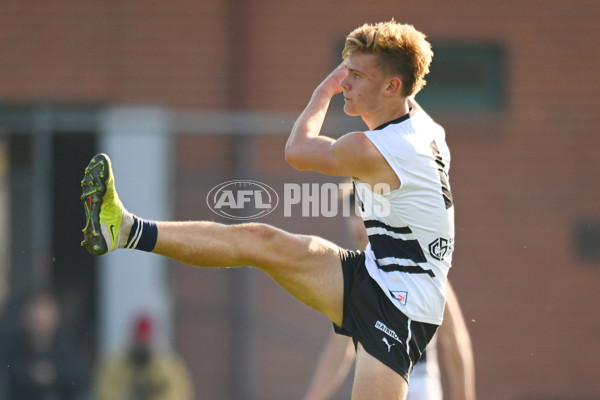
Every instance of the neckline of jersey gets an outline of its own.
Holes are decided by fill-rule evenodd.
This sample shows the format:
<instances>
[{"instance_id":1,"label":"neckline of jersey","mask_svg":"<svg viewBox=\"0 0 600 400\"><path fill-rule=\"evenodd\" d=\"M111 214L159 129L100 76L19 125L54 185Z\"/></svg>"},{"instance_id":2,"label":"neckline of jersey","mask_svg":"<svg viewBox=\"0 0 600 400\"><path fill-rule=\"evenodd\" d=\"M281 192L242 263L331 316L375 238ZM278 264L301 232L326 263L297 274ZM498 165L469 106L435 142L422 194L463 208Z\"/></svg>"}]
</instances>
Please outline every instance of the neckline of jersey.
<instances>
[{"instance_id":1,"label":"neckline of jersey","mask_svg":"<svg viewBox=\"0 0 600 400\"><path fill-rule=\"evenodd\" d=\"M408 113L398 118L391 121L389 121L373 129L373 131L380 130L381 130L388 126L392 124L397 124L407 120L413 115L413 110L414 109L410 108Z\"/></svg>"}]
</instances>

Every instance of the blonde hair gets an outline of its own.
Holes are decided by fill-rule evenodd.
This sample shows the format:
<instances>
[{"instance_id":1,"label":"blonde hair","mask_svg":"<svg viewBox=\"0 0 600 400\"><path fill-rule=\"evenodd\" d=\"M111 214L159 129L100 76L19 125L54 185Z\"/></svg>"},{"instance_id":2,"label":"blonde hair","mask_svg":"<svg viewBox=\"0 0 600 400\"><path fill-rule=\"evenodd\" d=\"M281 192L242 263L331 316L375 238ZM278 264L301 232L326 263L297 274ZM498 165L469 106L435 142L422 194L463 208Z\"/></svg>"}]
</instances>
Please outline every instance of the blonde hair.
<instances>
[{"instance_id":1,"label":"blonde hair","mask_svg":"<svg viewBox=\"0 0 600 400\"><path fill-rule=\"evenodd\" d=\"M398 23L392 19L391 21L374 24L365 24L351 32L346 38L342 56L345 59L353 53L358 52L377 55L379 61L378 65L386 75L399 75L402 81L402 94L406 97L412 96L422 89L426 82L424 78L429 72L429 68L433 55L430 43L426 40L426 36L411 25Z\"/></svg>"}]
</instances>

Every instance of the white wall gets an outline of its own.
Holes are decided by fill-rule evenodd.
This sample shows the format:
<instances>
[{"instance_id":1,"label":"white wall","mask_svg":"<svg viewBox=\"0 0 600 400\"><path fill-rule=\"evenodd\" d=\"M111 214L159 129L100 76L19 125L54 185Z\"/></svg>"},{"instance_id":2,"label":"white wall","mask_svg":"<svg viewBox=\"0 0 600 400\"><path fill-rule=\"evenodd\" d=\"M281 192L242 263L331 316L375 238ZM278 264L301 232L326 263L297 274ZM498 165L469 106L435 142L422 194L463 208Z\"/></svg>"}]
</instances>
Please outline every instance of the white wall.
<instances>
[{"instance_id":1,"label":"white wall","mask_svg":"<svg viewBox=\"0 0 600 400\"><path fill-rule=\"evenodd\" d=\"M107 153L111 158L117 190L122 201L128 210L142 218L160 220L170 219L172 192L171 177L172 137L169 133L169 114L163 109L150 107L118 107L108 110L102 117L99 152ZM172 297L169 292L168 272L165 258L140 251L118 250L100 259L99 293L100 313L100 351L111 352L122 348L129 338L133 319L138 312L149 312L155 317L157 338L162 346L172 342Z\"/></svg>"}]
</instances>

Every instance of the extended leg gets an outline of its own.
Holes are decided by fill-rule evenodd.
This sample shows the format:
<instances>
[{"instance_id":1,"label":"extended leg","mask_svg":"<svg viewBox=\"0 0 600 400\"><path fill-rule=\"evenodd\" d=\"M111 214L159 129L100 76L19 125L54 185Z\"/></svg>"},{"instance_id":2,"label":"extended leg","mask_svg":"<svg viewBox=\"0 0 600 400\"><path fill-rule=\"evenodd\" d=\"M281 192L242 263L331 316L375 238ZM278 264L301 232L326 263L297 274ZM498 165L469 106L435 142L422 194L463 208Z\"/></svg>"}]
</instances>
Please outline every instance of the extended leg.
<instances>
[{"instance_id":1,"label":"extended leg","mask_svg":"<svg viewBox=\"0 0 600 400\"><path fill-rule=\"evenodd\" d=\"M210 222L158 222L158 239L153 252L175 259L187 264L206 267L220 267L253 266L265 271L287 291L302 302L322 312L334 322L341 324L343 308L343 278L338 246L319 237L292 234L269 225L254 223L235 225L226 225Z\"/></svg>"},{"instance_id":2,"label":"extended leg","mask_svg":"<svg viewBox=\"0 0 600 400\"><path fill-rule=\"evenodd\" d=\"M342 323L343 279L337 246L323 239L314 236L294 235L265 224L224 225L210 222L167 222L151 223L137 219L123 207L116 190L110 160L106 154L98 154L91 161L85 171L82 187L83 191L81 198L86 216L86 225L83 230L84 238L82 245L93 255L103 255L119 248L141 248L193 265L207 267L219 267L252 266L263 270L276 280L284 289L304 303L322 312L338 325Z\"/></svg>"}]
</instances>

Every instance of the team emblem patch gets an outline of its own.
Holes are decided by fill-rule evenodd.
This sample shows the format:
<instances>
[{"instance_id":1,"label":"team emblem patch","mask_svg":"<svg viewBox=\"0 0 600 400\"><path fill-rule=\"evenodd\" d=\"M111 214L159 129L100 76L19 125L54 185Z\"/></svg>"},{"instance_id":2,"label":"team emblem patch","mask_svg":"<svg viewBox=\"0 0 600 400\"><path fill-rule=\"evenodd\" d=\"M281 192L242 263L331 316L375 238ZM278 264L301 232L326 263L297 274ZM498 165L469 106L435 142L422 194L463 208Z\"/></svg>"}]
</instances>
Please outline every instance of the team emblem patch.
<instances>
[{"instance_id":1,"label":"team emblem patch","mask_svg":"<svg viewBox=\"0 0 600 400\"><path fill-rule=\"evenodd\" d=\"M392 296L403 305L406 305L407 298L408 294L408 292L404 291L391 291Z\"/></svg>"},{"instance_id":2,"label":"team emblem patch","mask_svg":"<svg viewBox=\"0 0 600 400\"><path fill-rule=\"evenodd\" d=\"M453 241L451 238L450 240L443 238L438 238L429 244L429 251L431 256L435 259L440 261L444 259L446 255L450 254L453 249Z\"/></svg>"}]
</instances>

